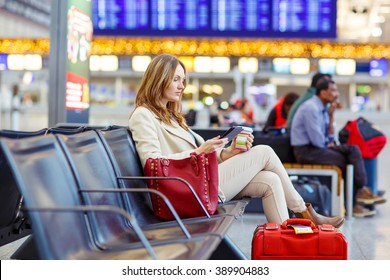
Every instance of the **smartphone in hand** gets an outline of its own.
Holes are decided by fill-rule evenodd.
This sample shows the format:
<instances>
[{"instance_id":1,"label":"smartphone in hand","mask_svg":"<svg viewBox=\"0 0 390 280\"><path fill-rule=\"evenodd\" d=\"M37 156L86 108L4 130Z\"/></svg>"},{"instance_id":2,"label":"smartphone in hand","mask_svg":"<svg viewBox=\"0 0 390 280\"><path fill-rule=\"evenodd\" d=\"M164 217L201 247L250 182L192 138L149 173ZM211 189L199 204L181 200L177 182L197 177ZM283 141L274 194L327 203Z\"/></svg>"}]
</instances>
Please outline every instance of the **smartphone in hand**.
<instances>
[{"instance_id":1,"label":"smartphone in hand","mask_svg":"<svg viewBox=\"0 0 390 280\"><path fill-rule=\"evenodd\" d=\"M233 126L222 135L221 138L227 138L229 142L243 130L244 129L240 126Z\"/></svg>"}]
</instances>

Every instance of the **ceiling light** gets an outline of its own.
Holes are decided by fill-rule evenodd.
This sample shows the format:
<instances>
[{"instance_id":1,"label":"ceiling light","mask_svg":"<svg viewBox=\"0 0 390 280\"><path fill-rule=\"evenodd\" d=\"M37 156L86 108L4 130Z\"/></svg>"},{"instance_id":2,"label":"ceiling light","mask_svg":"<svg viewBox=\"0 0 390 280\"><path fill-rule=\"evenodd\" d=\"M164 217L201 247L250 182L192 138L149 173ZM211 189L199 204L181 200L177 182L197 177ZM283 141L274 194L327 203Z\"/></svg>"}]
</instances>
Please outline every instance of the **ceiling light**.
<instances>
[{"instance_id":1,"label":"ceiling light","mask_svg":"<svg viewBox=\"0 0 390 280\"><path fill-rule=\"evenodd\" d=\"M291 74L308 74L310 71L310 60L306 58L292 58L291 61L290 70Z\"/></svg>"},{"instance_id":2,"label":"ceiling light","mask_svg":"<svg viewBox=\"0 0 390 280\"><path fill-rule=\"evenodd\" d=\"M335 59L319 59L318 63L319 71L319 72L324 73L331 74L335 74L336 72L336 68L337 60Z\"/></svg>"},{"instance_id":3,"label":"ceiling light","mask_svg":"<svg viewBox=\"0 0 390 280\"><path fill-rule=\"evenodd\" d=\"M382 34L382 29L379 27L374 27L373 29L372 27L371 34L373 37L380 37Z\"/></svg>"},{"instance_id":4,"label":"ceiling light","mask_svg":"<svg viewBox=\"0 0 390 280\"><path fill-rule=\"evenodd\" d=\"M214 98L210 96L206 96L208 97L204 97L203 100L202 100L205 105L210 106L214 103Z\"/></svg>"},{"instance_id":5,"label":"ceiling light","mask_svg":"<svg viewBox=\"0 0 390 280\"><path fill-rule=\"evenodd\" d=\"M118 57L115 55L102 55L100 58L100 67L102 71L117 71L119 66Z\"/></svg>"},{"instance_id":6,"label":"ceiling light","mask_svg":"<svg viewBox=\"0 0 390 280\"><path fill-rule=\"evenodd\" d=\"M375 23L384 23L385 21L385 17L383 16L379 16L379 15L375 17L374 20Z\"/></svg>"},{"instance_id":7,"label":"ceiling light","mask_svg":"<svg viewBox=\"0 0 390 280\"><path fill-rule=\"evenodd\" d=\"M100 56L96 55L91 55L89 61L89 67L90 71L99 71L100 69Z\"/></svg>"},{"instance_id":8,"label":"ceiling light","mask_svg":"<svg viewBox=\"0 0 390 280\"><path fill-rule=\"evenodd\" d=\"M202 57L202 56L198 57L195 57L194 60L194 71L200 73L210 73L212 70L212 66L211 68L212 62L212 61L211 57L207 56Z\"/></svg>"},{"instance_id":9,"label":"ceiling light","mask_svg":"<svg viewBox=\"0 0 390 280\"><path fill-rule=\"evenodd\" d=\"M151 61L151 57L149 56L134 56L132 59L132 69L136 72L144 72L147 68L149 64Z\"/></svg>"},{"instance_id":10,"label":"ceiling light","mask_svg":"<svg viewBox=\"0 0 390 280\"><path fill-rule=\"evenodd\" d=\"M218 95L221 95L223 93L223 89L222 86L218 85L217 86L216 84L211 86L212 88L212 92Z\"/></svg>"},{"instance_id":11,"label":"ceiling light","mask_svg":"<svg viewBox=\"0 0 390 280\"><path fill-rule=\"evenodd\" d=\"M228 73L230 70L230 59L227 57L213 57L212 60L212 72L217 73Z\"/></svg>"},{"instance_id":12,"label":"ceiling light","mask_svg":"<svg viewBox=\"0 0 390 280\"><path fill-rule=\"evenodd\" d=\"M202 86L202 91L207 94L212 94L212 89L211 85L206 84Z\"/></svg>"},{"instance_id":13,"label":"ceiling light","mask_svg":"<svg viewBox=\"0 0 390 280\"><path fill-rule=\"evenodd\" d=\"M379 8L379 13L390 13L390 7L383 7L383 6Z\"/></svg>"},{"instance_id":14,"label":"ceiling light","mask_svg":"<svg viewBox=\"0 0 390 280\"><path fill-rule=\"evenodd\" d=\"M41 70L42 68L42 56L37 54L28 54L24 56L24 69L27 70Z\"/></svg>"},{"instance_id":15,"label":"ceiling light","mask_svg":"<svg viewBox=\"0 0 390 280\"><path fill-rule=\"evenodd\" d=\"M238 63L238 67L241 73L254 73L258 72L258 59L254 57L243 57L239 59Z\"/></svg>"},{"instance_id":16,"label":"ceiling light","mask_svg":"<svg viewBox=\"0 0 390 280\"><path fill-rule=\"evenodd\" d=\"M197 92L198 90L198 89L195 85L191 84L188 84L185 89L184 92L184 94L193 94Z\"/></svg>"},{"instance_id":17,"label":"ceiling light","mask_svg":"<svg viewBox=\"0 0 390 280\"><path fill-rule=\"evenodd\" d=\"M354 75L356 71L356 61L352 59L339 59L337 62L336 69L336 73L339 75Z\"/></svg>"}]
</instances>

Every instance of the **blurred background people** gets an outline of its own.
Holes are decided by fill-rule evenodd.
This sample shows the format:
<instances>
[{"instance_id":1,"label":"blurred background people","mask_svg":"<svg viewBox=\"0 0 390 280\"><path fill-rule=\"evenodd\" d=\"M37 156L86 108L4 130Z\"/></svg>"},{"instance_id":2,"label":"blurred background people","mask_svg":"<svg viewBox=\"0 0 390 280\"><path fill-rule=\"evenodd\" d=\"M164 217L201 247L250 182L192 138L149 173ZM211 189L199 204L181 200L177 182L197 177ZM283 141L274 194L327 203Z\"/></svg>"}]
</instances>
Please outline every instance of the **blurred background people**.
<instances>
[{"instance_id":1,"label":"blurred background people","mask_svg":"<svg viewBox=\"0 0 390 280\"><path fill-rule=\"evenodd\" d=\"M371 189L367 185L367 178L362 157L358 147L354 145L344 144L336 145L334 139L333 113L336 107L339 96L338 90L334 81L326 79L318 83L316 89L316 94L299 107L292 122L291 131L291 143L297 163L308 164L336 165L343 169L349 164L352 164L354 168L354 200L353 215L356 217L365 217L374 215L376 211L366 207L366 205L380 204L386 202L386 199L372 193Z\"/></svg>"},{"instance_id":2,"label":"blurred background people","mask_svg":"<svg viewBox=\"0 0 390 280\"><path fill-rule=\"evenodd\" d=\"M280 98L279 99L269 114L266 122L263 129L266 129L271 127L280 128L285 127L287 122L287 117L289 112L291 108L295 102L299 97L299 95L295 92L290 92Z\"/></svg>"},{"instance_id":3,"label":"blurred background people","mask_svg":"<svg viewBox=\"0 0 390 280\"><path fill-rule=\"evenodd\" d=\"M22 103L22 98L19 90L19 86L15 83L12 87L12 91L11 110L11 126L12 130L20 130L20 114Z\"/></svg>"},{"instance_id":4,"label":"blurred background people","mask_svg":"<svg viewBox=\"0 0 390 280\"><path fill-rule=\"evenodd\" d=\"M249 101L250 100L244 99L245 100L239 99L237 99L234 103L229 106L228 112L225 116L225 123L229 123L231 126L236 125L240 125L253 127L254 126L253 115L254 115L252 106Z\"/></svg>"},{"instance_id":5,"label":"blurred background people","mask_svg":"<svg viewBox=\"0 0 390 280\"><path fill-rule=\"evenodd\" d=\"M319 83L325 79L331 80L332 76L329 74L319 73L318 71L312 78L311 86L308 88L305 94L301 96L295 101L288 114L286 128L291 128L293 118L294 118L295 114L298 109L304 102L313 97L316 93L316 87Z\"/></svg>"}]
</instances>

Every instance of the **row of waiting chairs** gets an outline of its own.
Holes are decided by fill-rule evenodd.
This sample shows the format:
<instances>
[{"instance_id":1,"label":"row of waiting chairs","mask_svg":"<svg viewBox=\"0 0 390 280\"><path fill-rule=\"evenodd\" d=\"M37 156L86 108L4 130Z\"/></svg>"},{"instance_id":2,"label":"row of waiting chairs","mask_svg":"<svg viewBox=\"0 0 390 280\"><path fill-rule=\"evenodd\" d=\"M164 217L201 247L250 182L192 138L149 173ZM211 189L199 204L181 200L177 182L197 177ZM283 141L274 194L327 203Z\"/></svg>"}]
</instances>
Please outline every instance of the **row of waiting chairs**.
<instances>
[{"instance_id":1,"label":"row of waiting chairs","mask_svg":"<svg viewBox=\"0 0 390 280\"><path fill-rule=\"evenodd\" d=\"M17 188L15 179L11 172L10 168L4 155L0 150L0 203L1 207L0 216L0 247L25 236L31 233L31 227L26 218L20 210L22 197ZM45 128L35 131L0 130L0 138L19 139L50 134L62 134L69 135L100 128L104 130L110 130L122 127L120 126L113 125L105 127L96 127L81 125L76 125L67 127L61 126L49 128Z\"/></svg>"},{"instance_id":2,"label":"row of waiting chairs","mask_svg":"<svg viewBox=\"0 0 390 280\"><path fill-rule=\"evenodd\" d=\"M20 210L22 199L17 187L15 179L11 171L8 163L3 152L0 150L0 203L1 207L0 216L0 246L2 246L25 236L31 234L31 226L28 220ZM19 139L55 133L68 134L72 134L84 131L89 128L85 126L77 126L79 127L67 128L59 128L55 127L51 128L45 128L35 131L0 130L0 138ZM111 127L107 127L108 130Z\"/></svg>"},{"instance_id":3,"label":"row of waiting chairs","mask_svg":"<svg viewBox=\"0 0 390 280\"><path fill-rule=\"evenodd\" d=\"M243 254L233 245L226 234L234 219L244 211L247 200L233 201L220 205L216 214L210 217L203 217L171 221L162 221L155 217L146 202L149 193L139 160L129 131L123 127L111 127L107 129L93 129L83 128L73 134L67 129L44 135L25 138L16 140L5 137L0 138L1 154L9 166L17 186L24 198L23 205L31 222L34 242L40 258L45 259L206 259L210 258L227 259L244 259Z\"/></svg>"}]
</instances>

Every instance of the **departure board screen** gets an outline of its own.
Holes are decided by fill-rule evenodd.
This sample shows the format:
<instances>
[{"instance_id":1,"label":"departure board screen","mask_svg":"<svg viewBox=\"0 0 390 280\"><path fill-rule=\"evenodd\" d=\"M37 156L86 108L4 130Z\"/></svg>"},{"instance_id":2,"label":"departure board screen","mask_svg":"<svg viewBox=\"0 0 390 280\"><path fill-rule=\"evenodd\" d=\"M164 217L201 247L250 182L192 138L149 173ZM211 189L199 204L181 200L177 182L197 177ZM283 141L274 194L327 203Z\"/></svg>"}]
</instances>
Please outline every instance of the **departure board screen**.
<instances>
[{"instance_id":1,"label":"departure board screen","mask_svg":"<svg viewBox=\"0 0 390 280\"><path fill-rule=\"evenodd\" d=\"M164 36L223 37L294 38L336 38L336 0L93 0L92 10L95 35L154 36Z\"/></svg>"},{"instance_id":2,"label":"departure board screen","mask_svg":"<svg viewBox=\"0 0 390 280\"><path fill-rule=\"evenodd\" d=\"M117 31L126 33L128 31L142 30L144 32L150 29L149 16L149 0L93 0L92 5L92 19L94 27L94 33L99 33L99 31Z\"/></svg>"},{"instance_id":3,"label":"departure board screen","mask_svg":"<svg viewBox=\"0 0 390 280\"><path fill-rule=\"evenodd\" d=\"M163 30L198 31L207 30L209 25L209 0L168 0L164 1L158 0L151 0L151 29L165 31Z\"/></svg>"}]
</instances>

